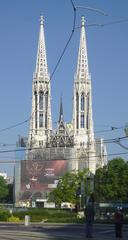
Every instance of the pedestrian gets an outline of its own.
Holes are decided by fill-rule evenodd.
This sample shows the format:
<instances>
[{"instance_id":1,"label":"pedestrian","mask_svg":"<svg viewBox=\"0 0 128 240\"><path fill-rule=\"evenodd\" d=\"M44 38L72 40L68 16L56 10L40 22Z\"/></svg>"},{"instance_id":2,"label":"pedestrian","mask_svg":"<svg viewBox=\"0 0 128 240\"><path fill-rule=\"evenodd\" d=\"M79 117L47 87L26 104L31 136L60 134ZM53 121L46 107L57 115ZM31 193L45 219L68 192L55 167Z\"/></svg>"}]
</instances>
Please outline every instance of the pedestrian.
<instances>
[{"instance_id":1,"label":"pedestrian","mask_svg":"<svg viewBox=\"0 0 128 240\"><path fill-rule=\"evenodd\" d=\"M115 228L115 235L117 239L122 239L122 232L123 222L124 216L123 215L122 208L118 207L115 212L114 214Z\"/></svg>"},{"instance_id":2,"label":"pedestrian","mask_svg":"<svg viewBox=\"0 0 128 240\"><path fill-rule=\"evenodd\" d=\"M85 212L86 224L86 237L89 238L93 238L93 234L92 236L93 232L93 228L94 216L94 205L90 202L89 201L85 209L84 214Z\"/></svg>"}]
</instances>

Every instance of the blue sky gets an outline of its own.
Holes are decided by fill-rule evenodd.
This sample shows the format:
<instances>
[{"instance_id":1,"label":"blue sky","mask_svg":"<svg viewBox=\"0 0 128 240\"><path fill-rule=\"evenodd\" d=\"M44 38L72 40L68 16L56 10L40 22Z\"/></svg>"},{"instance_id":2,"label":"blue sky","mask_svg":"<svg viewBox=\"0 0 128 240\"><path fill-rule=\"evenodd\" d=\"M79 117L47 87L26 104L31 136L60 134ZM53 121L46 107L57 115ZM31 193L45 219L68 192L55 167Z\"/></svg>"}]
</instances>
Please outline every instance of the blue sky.
<instances>
[{"instance_id":1,"label":"blue sky","mask_svg":"<svg viewBox=\"0 0 128 240\"><path fill-rule=\"evenodd\" d=\"M0 95L0 151L12 148L14 148L19 135L28 136L29 124L22 124L21 126L4 131L2 129L7 128L28 119L31 113L32 81L32 76L35 69L36 58L39 29L39 21L40 15L43 15L45 20L45 35L47 55L48 67L51 75L72 31L73 21L73 9L70 0L17 0L0 0L0 76L1 80ZM91 7L102 10L108 14L108 16L104 16L96 12L83 9L77 10L76 27L80 27L81 16L84 15L86 20L86 24L97 23L104 24L111 23L102 27L86 27L89 68L92 78L93 111L95 135L107 139L117 138L124 136L124 132L123 128L128 121L128 110L127 106L128 96L127 94L128 90L128 20L120 23L110 24L113 22L128 19L128 0L109 0L105 1L99 0L86 1L82 0L74 0L74 5L86 7ZM70 122L72 117L72 99L74 75L76 70L80 33L80 29L76 29L70 43L51 81L53 126L55 126L58 117L60 97L62 95L63 99L64 117L66 122ZM107 146L108 154L113 153L117 154L123 152L128 152L114 143ZM16 158L14 153L0 153L0 159L4 161ZM13 164L0 164L1 171L6 171L10 174L13 168ZM121 129L114 131L110 131L112 126L121 127ZM128 141L121 142L128 146ZM127 159L127 155L121 155L122 157Z\"/></svg>"}]
</instances>

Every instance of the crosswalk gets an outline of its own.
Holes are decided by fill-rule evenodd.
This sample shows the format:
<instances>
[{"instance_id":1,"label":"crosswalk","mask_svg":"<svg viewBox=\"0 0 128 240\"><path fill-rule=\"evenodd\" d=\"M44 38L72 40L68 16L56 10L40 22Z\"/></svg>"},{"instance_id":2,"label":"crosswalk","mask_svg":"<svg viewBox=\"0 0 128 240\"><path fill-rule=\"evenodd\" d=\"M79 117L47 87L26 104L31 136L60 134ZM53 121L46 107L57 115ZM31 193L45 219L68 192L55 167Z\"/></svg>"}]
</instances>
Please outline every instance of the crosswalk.
<instances>
[{"instance_id":1,"label":"crosswalk","mask_svg":"<svg viewBox=\"0 0 128 240\"><path fill-rule=\"evenodd\" d=\"M53 237L49 236L47 235L49 234L34 232L16 231L12 231L4 230L0 230L0 240L22 240L20 239L25 240L35 240L50 239L54 239Z\"/></svg>"},{"instance_id":2,"label":"crosswalk","mask_svg":"<svg viewBox=\"0 0 128 240\"><path fill-rule=\"evenodd\" d=\"M61 232L56 233L52 233L52 235L47 233L41 232L43 233L39 232L35 232L21 231L6 230L0 229L0 240L62 240L60 239L65 240L72 240L72 238L72 236L65 234ZM78 240L77 236L75 237L73 237L74 240ZM79 236L79 240L82 239L82 240L84 239Z\"/></svg>"}]
</instances>

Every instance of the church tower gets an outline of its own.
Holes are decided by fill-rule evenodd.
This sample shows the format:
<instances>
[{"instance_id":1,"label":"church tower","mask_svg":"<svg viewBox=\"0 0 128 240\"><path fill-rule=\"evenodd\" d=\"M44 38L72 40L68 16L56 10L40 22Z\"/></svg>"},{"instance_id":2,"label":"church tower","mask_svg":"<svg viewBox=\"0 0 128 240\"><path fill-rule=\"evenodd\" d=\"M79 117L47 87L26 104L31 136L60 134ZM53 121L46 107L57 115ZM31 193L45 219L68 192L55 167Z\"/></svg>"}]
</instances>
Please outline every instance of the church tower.
<instances>
[{"instance_id":1,"label":"church tower","mask_svg":"<svg viewBox=\"0 0 128 240\"><path fill-rule=\"evenodd\" d=\"M37 147L42 146L40 147L45 147L48 140L50 136L50 133L52 129L51 110L51 102L50 104L51 99L50 80L49 74L48 71L46 53L45 41L44 32L44 20L42 15L40 18L40 28L38 44L37 56L36 65L35 71L33 75L32 94L32 111L31 115L30 126L28 142L28 146Z\"/></svg>"},{"instance_id":2,"label":"church tower","mask_svg":"<svg viewBox=\"0 0 128 240\"><path fill-rule=\"evenodd\" d=\"M95 157L95 144L93 126L92 106L91 85L91 78L89 72L88 63L87 48L86 44L85 25L85 20L83 16L82 18L81 25L81 29L80 42L78 56L77 69L74 81L74 85L73 104L73 121L74 139L74 143L76 148L79 149L86 149L86 167L88 167L90 171L95 172L95 164L96 166Z\"/></svg>"}]
</instances>

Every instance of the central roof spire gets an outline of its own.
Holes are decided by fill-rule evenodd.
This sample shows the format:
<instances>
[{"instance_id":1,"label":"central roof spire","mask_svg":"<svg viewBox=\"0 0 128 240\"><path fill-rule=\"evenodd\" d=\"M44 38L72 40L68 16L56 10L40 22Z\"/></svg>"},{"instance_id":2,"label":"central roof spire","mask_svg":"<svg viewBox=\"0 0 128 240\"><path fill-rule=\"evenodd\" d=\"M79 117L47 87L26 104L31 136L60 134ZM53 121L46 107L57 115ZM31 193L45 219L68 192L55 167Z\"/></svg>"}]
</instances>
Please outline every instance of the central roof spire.
<instances>
[{"instance_id":1,"label":"central roof spire","mask_svg":"<svg viewBox=\"0 0 128 240\"><path fill-rule=\"evenodd\" d=\"M62 98L61 96L60 103L60 109L59 118L59 122L63 121L63 107Z\"/></svg>"}]
</instances>

